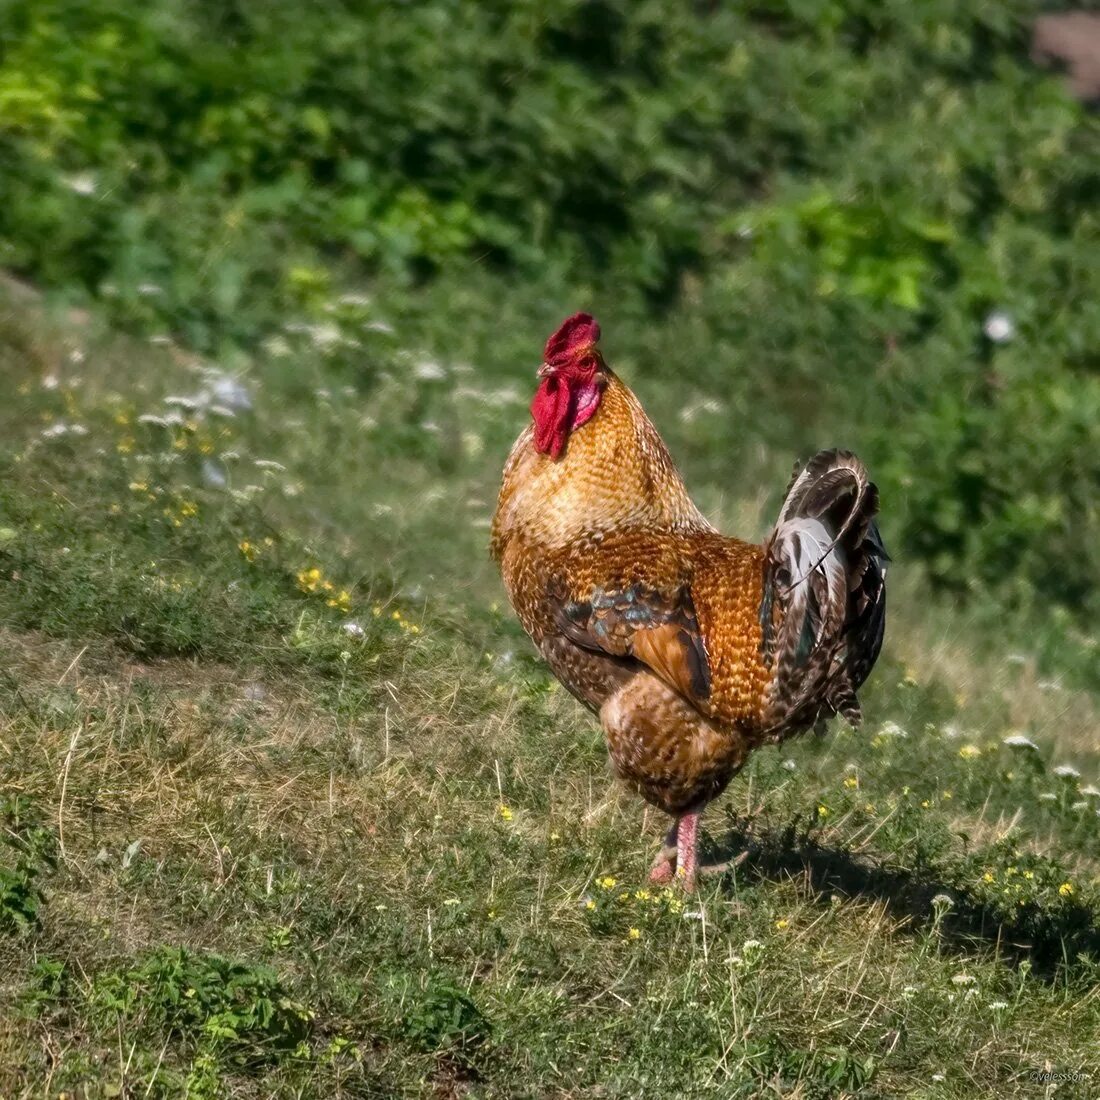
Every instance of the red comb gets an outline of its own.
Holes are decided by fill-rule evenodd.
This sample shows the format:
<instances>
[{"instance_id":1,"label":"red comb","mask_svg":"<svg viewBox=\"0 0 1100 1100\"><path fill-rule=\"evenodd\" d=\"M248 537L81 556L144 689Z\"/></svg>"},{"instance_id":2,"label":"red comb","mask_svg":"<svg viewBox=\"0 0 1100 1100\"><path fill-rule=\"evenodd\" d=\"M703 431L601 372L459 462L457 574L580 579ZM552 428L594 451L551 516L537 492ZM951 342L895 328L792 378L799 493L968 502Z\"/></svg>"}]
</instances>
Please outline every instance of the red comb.
<instances>
[{"instance_id":1,"label":"red comb","mask_svg":"<svg viewBox=\"0 0 1100 1100\"><path fill-rule=\"evenodd\" d=\"M583 347L593 347L600 339L600 328L595 319L588 313L578 312L565 320L547 341L544 352L544 362L551 366L563 366L567 364L576 350Z\"/></svg>"}]
</instances>

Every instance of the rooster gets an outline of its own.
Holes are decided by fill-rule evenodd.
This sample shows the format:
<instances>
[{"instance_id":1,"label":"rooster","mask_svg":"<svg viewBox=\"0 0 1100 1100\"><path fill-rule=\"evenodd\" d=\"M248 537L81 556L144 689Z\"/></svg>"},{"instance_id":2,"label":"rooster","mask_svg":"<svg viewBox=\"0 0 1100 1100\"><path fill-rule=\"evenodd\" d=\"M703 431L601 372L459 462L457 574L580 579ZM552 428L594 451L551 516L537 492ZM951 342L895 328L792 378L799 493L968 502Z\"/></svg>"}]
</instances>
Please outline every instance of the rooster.
<instances>
[{"instance_id":1,"label":"rooster","mask_svg":"<svg viewBox=\"0 0 1100 1100\"><path fill-rule=\"evenodd\" d=\"M861 461L843 450L822 451L793 474L774 529L762 546L720 535L694 505L663 441L634 394L607 364L598 348L600 330L592 316L580 312L565 321L546 344L530 425L517 438L507 461L492 529L491 547L516 614L555 676L602 721L613 768L623 781L675 820L649 876L655 883L678 881L690 892L697 876L696 838L700 811L725 789L753 749L816 728L838 713L854 725L861 717L856 694L877 659L884 633L886 554L875 523L879 496Z\"/></svg>"}]
</instances>

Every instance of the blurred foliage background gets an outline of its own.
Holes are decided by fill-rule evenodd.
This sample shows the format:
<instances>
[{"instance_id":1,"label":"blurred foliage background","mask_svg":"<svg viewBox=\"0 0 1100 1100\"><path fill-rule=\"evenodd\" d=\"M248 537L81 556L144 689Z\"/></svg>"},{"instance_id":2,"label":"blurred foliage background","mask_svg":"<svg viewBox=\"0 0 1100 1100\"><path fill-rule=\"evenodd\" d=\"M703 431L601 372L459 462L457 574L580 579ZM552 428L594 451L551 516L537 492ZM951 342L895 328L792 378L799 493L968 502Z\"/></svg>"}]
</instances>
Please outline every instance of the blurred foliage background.
<instances>
[{"instance_id":1,"label":"blurred foliage background","mask_svg":"<svg viewBox=\"0 0 1100 1100\"><path fill-rule=\"evenodd\" d=\"M119 324L239 364L293 325L330 323L332 302L365 291L382 297L439 353L476 357L478 369L528 385L543 335L566 311L598 309L611 355L656 403L720 400L724 415L672 431L686 464L734 493L752 447L802 455L827 442L859 447L882 484L891 550L947 589L1072 624L1100 610L1094 582L1100 567L1100 122L1028 58L1029 27L1042 6L1029 0L754 0L741 4L567 0L395 3L271 0L7 0L0 10L0 265L77 302L96 297ZM369 356L347 352L346 375L358 387L374 385Z\"/></svg>"}]
</instances>

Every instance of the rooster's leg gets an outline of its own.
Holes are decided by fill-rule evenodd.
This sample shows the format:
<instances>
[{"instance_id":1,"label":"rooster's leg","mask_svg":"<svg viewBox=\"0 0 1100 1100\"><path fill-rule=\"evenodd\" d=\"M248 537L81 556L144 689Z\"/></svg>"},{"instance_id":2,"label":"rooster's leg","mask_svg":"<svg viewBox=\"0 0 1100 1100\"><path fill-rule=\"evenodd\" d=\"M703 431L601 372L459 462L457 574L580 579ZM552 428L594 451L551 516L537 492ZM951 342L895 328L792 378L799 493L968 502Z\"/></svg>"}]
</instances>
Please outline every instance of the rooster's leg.
<instances>
[{"instance_id":1,"label":"rooster's leg","mask_svg":"<svg viewBox=\"0 0 1100 1100\"><path fill-rule=\"evenodd\" d=\"M672 825L667 834L663 845L654 860L649 877L651 882L658 885L665 885L672 881L675 871L677 852L677 841L679 818Z\"/></svg>"},{"instance_id":2,"label":"rooster's leg","mask_svg":"<svg viewBox=\"0 0 1100 1100\"><path fill-rule=\"evenodd\" d=\"M677 868L676 875L686 893L694 892L697 870L697 861L696 844L698 823L700 815L698 811L685 813L678 821L677 838Z\"/></svg>"}]
</instances>

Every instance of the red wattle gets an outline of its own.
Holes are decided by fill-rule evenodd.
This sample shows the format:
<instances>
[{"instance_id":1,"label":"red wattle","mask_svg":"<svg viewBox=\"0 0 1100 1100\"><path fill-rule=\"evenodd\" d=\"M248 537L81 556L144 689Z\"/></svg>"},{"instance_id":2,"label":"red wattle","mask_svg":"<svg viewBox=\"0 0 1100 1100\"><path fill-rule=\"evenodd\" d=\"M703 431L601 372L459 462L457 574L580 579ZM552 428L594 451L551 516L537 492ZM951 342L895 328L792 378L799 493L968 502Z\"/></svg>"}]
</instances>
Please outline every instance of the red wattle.
<instances>
[{"instance_id":1,"label":"red wattle","mask_svg":"<svg viewBox=\"0 0 1100 1100\"><path fill-rule=\"evenodd\" d=\"M571 414L572 396L566 380L551 374L542 381L531 404L531 411L535 428L535 444L538 451L550 454L552 458L557 459L564 449L569 433Z\"/></svg>"}]
</instances>

